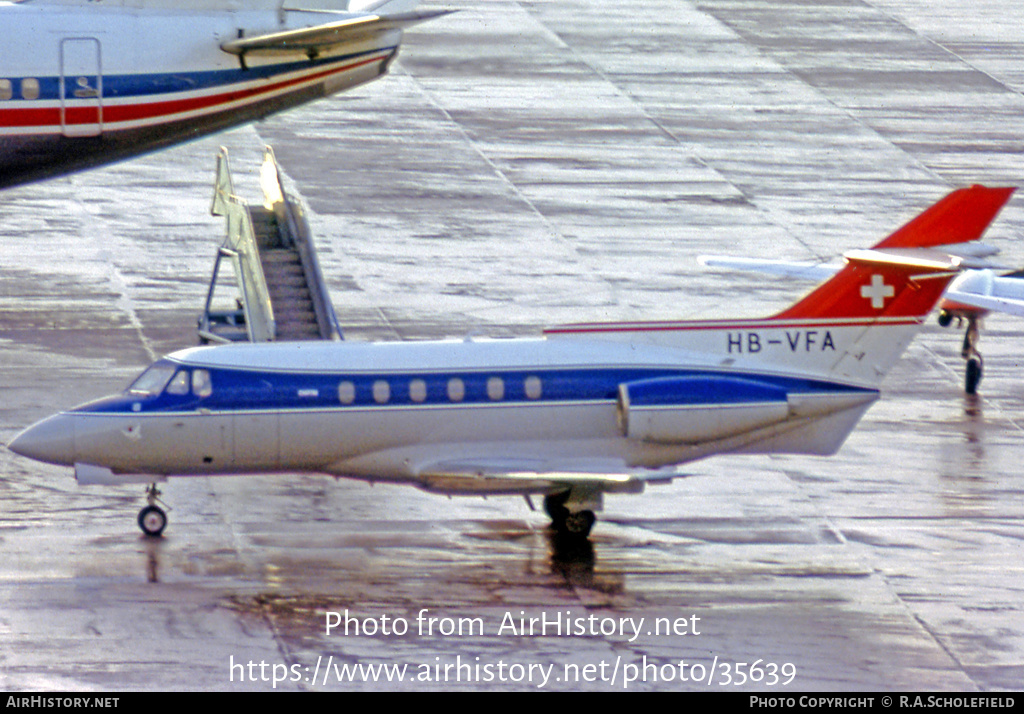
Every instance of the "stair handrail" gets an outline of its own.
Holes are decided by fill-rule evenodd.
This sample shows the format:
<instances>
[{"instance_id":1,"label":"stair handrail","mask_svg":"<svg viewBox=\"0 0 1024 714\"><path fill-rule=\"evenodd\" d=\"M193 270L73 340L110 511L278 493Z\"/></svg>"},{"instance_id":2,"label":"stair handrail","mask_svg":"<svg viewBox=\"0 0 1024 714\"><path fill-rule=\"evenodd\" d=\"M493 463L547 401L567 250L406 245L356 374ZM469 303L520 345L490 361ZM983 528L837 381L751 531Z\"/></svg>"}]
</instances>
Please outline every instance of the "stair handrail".
<instances>
[{"instance_id":1,"label":"stair handrail","mask_svg":"<svg viewBox=\"0 0 1024 714\"><path fill-rule=\"evenodd\" d=\"M235 195L232 182L227 149L221 146L217 159L215 188L211 209L212 215L224 216L226 220L226 234L222 249L232 262L239 284L249 340L253 342L273 341L276 335L276 321L263 269L259 257L259 252L248 204L245 200ZM217 274L211 283L207 304L208 310Z\"/></svg>"}]
</instances>

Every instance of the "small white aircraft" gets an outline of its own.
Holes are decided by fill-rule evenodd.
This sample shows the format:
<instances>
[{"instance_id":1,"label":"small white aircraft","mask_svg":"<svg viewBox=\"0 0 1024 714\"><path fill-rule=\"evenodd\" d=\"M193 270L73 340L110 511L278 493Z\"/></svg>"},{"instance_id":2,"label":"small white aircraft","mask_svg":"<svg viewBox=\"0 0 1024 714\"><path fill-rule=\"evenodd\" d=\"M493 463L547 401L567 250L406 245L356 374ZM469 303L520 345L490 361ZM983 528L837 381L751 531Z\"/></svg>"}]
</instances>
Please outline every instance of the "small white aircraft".
<instances>
[{"instance_id":1,"label":"small white aircraft","mask_svg":"<svg viewBox=\"0 0 1024 714\"><path fill-rule=\"evenodd\" d=\"M959 324L966 320L967 325L962 348L962 357L966 360L965 391L969 394L975 394L983 376L983 359L977 348L981 319L991 311L1000 312L1024 317L1024 272L1018 271L1002 275L998 274L991 268L966 271L953 280L940 303L939 324L947 328L955 318Z\"/></svg>"},{"instance_id":2,"label":"small white aircraft","mask_svg":"<svg viewBox=\"0 0 1024 714\"><path fill-rule=\"evenodd\" d=\"M948 234L942 229L922 222L916 229L932 236L927 245L939 255L949 255L955 260L962 272L952 280L939 304L938 324L946 328L956 319L959 324L967 322L962 351L966 364L965 375L965 392L975 394L983 376L983 359L977 347L981 319L993 311L1024 317L1024 270L1002 274L988 259L998 253L998 249L980 243L944 245ZM755 259L727 256L700 256L699 261L709 267L760 272L803 279L826 280L844 267L836 263ZM956 213L959 209L955 202L943 209L941 202L933 208L934 214L930 221L942 220L959 230L972 230L969 216ZM959 227L956 221L964 221Z\"/></svg>"},{"instance_id":3,"label":"small white aircraft","mask_svg":"<svg viewBox=\"0 0 1024 714\"><path fill-rule=\"evenodd\" d=\"M8 445L15 453L44 462L72 466L79 484L149 483L148 503L137 519L144 533L158 536L167 524L155 484L171 476L307 471L374 481L404 482L446 494L540 494L557 530L585 538L606 492L640 493L647 483L672 479L677 465L721 453L769 453L834 454L878 395L882 378L904 351L956 272L957 260L924 248L935 231L919 229L950 209L973 218L945 232L945 244L978 239L1014 190L977 186L957 191L873 249L848 252L846 265L830 280L783 312L765 319L563 325L547 329L542 338L368 343L330 341L251 343L187 349L158 360L120 394L54 415L26 429Z\"/></svg>"},{"instance_id":4,"label":"small white aircraft","mask_svg":"<svg viewBox=\"0 0 1024 714\"><path fill-rule=\"evenodd\" d=\"M347 11L347 0L315 0L293 3L285 0L0 0L0 188L115 161L245 123L363 83L384 75L397 54L404 27L441 15L447 11L412 11L418 0L381 0L362 9Z\"/></svg>"}]
</instances>

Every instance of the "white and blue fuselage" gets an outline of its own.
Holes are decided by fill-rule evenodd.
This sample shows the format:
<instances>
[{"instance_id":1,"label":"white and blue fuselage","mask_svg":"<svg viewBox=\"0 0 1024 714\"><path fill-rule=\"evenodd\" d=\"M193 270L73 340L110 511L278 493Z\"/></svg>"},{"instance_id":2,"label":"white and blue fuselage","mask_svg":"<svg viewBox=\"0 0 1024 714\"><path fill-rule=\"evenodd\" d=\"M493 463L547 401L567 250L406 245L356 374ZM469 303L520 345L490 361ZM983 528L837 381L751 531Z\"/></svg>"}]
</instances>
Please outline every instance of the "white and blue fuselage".
<instances>
[{"instance_id":1,"label":"white and blue fuselage","mask_svg":"<svg viewBox=\"0 0 1024 714\"><path fill-rule=\"evenodd\" d=\"M716 328L722 354L713 362L684 350L606 340L551 338L379 343L332 342L247 344L185 350L158 361L123 393L56 415L19 437L11 449L55 463L100 465L115 474L139 474L146 481L158 476L273 471L314 471L361 478L413 482L432 490L466 493L553 491L591 471L596 482L614 473L623 486L646 479L621 475L685 462L719 451L757 450L758 442L770 441L773 452L832 453L878 394L877 388L771 370L754 371L728 366L729 332ZM837 413L845 416L825 429L820 421ZM790 433L788 449L780 442Z\"/></svg>"}]
</instances>

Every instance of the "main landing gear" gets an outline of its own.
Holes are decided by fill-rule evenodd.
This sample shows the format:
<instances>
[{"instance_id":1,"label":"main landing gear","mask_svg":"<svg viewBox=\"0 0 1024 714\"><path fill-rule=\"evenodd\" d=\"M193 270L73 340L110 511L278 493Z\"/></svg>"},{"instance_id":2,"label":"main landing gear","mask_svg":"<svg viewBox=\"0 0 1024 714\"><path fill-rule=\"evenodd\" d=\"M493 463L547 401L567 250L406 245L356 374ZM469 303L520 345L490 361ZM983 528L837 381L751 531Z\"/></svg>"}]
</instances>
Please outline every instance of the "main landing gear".
<instances>
[{"instance_id":1,"label":"main landing gear","mask_svg":"<svg viewBox=\"0 0 1024 714\"><path fill-rule=\"evenodd\" d=\"M142 531L148 536L157 537L161 535L167 524L167 517L163 509L156 505L159 500L160 492L155 483L149 485L146 493L148 505L139 512L138 519L138 523Z\"/></svg>"},{"instance_id":2,"label":"main landing gear","mask_svg":"<svg viewBox=\"0 0 1024 714\"><path fill-rule=\"evenodd\" d=\"M965 375L965 390L967 394L975 395L983 376L983 359L981 354L977 351L976 346L980 336L979 325L979 318L976 314L956 315L943 309L939 315L938 322L943 327L947 327L952 323L953 317L957 318L959 325L966 319L967 323L962 349L962 355L966 362Z\"/></svg>"},{"instance_id":3,"label":"main landing gear","mask_svg":"<svg viewBox=\"0 0 1024 714\"><path fill-rule=\"evenodd\" d=\"M566 505L572 492L566 491L561 493L544 496L544 509L551 519L553 528L558 534L584 539L588 537L593 526L596 521L596 516L592 510L586 509L573 511Z\"/></svg>"}]
</instances>

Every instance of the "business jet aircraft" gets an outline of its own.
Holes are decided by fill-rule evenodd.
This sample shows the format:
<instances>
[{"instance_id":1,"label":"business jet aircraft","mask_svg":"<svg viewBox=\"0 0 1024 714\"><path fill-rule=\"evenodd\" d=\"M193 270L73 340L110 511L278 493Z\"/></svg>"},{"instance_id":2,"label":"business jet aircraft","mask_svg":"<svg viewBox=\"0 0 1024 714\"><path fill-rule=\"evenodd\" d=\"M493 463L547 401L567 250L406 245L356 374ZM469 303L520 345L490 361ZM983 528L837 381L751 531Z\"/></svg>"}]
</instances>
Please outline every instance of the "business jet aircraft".
<instances>
[{"instance_id":1,"label":"business jet aircraft","mask_svg":"<svg viewBox=\"0 0 1024 714\"><path fill-rule=\"evenodd\" d=\"M987 260L999 250L982 244L966 245L937 245L935 250L959 258L962 272L952 280L939 304L938 323L946 328L955 320L960 324L966 322L962 353L965 363L965 392L975 395L983 376L983 358L977 347L980 336L980 321L992 311L1024 317L1024 270L1002 274ZM838 264L801 261L767 260L725 256L701 256L698 261L709 267L755 271L804 279L826 279L836 274L842 267Z\"/></svg>"},{"instance_id":2,"label":"business jet aircraft","mask_svg":"<svg viewBox=\"0 0 1024 714\"><path fill-rule=\"evenodd\" d=\"M404 27L438 16L445 11L412 11L418 0L381 0L363 10L346 11L346 0L243 0L32 0L0 2L0 188L115 161L241 124L372 80L385 74L397 54Z\"/></svg>"},{"instance_id":3,"label":"business jet aircraft","mask_svg":"<svg viewBox=\"0 0 1024 714\"><path fill-rule=\"evenodd\" d=\"M171 476L308 471L375 481L408 482L444 494L541 494L556 529L583 537L589 533L605 492L642 492L646 483L672 479L674 466L720 453L769 453L834 454L879 393L879 385L938 300L958 267L958 259L923 250L939 228L946 244L977 240L1014 190L979 187L958 190L871 250L848 252L845 266L831 279L786 310L766 319L563 325L547 329L541 338L418 342L278 342L188 348L157 361L120 394L63 412L29 427L8 445L13 452L48 463L72 466L79 484L149 483L149 503L138 516L143 532L158 536L167 524L155 483Z\"/></svg>"}]
</instances>

